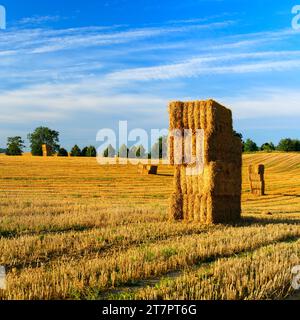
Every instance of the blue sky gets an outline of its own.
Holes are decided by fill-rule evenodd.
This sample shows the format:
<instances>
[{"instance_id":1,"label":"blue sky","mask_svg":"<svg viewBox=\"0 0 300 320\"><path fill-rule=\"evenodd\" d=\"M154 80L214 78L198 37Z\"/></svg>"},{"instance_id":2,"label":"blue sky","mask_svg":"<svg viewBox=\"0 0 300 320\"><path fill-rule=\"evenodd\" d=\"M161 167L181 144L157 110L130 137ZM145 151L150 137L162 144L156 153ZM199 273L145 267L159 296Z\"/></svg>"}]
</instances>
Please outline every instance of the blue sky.
<instances>
[{"instance_id":1,"label":"blue sky","mask_svg":"<svg viewBox=\"0 0 300 320\"><path fill-rule=\"evenodd\" d=\"M277 142L282 137L300 138L300 32L292 28L292 9L300 0L271 1L267 0L201 0L169 1L145 0L69 1L0 0L0 4L7 8L7 29L0 32L0 146L4 147L8 136L20 135L25 138L36 126L45 125L60 131L61 144L68 148L77 143L81 146L95 144L97 130L104 128L116 128L119 120L129 120L129 128L168 128L167 103L171 100L184 100L213 98L234 110L234 127L246 137L250 137L260 144L267 141Z\"/></svg>"}]
</instances>

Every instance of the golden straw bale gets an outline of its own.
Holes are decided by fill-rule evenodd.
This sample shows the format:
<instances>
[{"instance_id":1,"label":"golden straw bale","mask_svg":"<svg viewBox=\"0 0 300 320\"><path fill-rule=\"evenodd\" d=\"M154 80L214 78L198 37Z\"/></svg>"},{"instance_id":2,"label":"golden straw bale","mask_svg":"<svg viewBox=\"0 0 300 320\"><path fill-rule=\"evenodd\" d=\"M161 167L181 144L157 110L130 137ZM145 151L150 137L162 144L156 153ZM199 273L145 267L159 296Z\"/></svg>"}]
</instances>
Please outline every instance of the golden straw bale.
<instances>
[{"instance_id":1,"label":"golden straw bale","mask_svg":"<svg viewBox=\"0 0 300 320\"><path fill-rule=\"evenodd\" d=\"M265 184L264 175L265 169L264 165L260 164L258 165L249 165L248 170L248 175L250 186L251 193L255 195L261 196L265 195Z\"/></svg>"},{"instance_id":2,"label":"golden straw bale","mask_svg":"<svg viewBox=\"0 0 300 320\"><path fill-rule=\"evenodd\" d=\"M196 131L195 130L195 121L194 117L195 117L194 113L195 103L193 102L188 102L187 106L188 110L188 129L191 129L192 132Z\"/></svg>"},{"instance_id":3,"label":"golden straw bale","mask_svg":"<svg viewBox=\"0 0 300 320\"><path fill-rule=\"evenodd\" d=\"M188 129L189 127L189 111L188 109L189 103L187 102L183 104L183 124L182 129Z\"/></svg>"},{"instance_id":4,"label":"golden straw bale","mask_svg":"<svg viewBox=\"0 0 300 320\"><path fill-rule=\"evenodd\" d=\"M194 104L194 123L195 129L202 129L200 128L204 129L204 127L201 127L201 109L202 111L201 103L200 101L196 101Z\"/></svg>"},{"instance_id":5,"label":"golden straw bale","mask_svg":"<svg viewBox=\"0 0 300 320\"><path fill-rule=\"evenodd\" d=\"M183 131L178 129L175 129L174 134L174 142L173 147L174 145L173 151L174 163L175 165L179 165L183 163L184 157L184 146L183 142L184 140L183 135Z\"/></svg>"},{"instance_id":6,"label":"golden straw bale","mask_svg":"<svg viewBox=\"0 0 300 320\"><path fill-rule=\"evenodd\" d=\"M51 147L46 144L44 144L43 143L42 148L43 157L47 157L52 155L52 152Z\"/></svg>"},{"instance_id":7,"label":"golden straw bale","mask_svg":"<svg viewBox=\"0 0 300 320\"><path fill-rule=\"evenodd\" d=\"M174 192L180 194L182 193L181 182L181 166L175 166L174 169Z\"/></svg>"},{"instance_id":8,"label":"golden straw bale","mask_svg":"<svg viewBox=\"0 0 300 320\"><path fill-rule=\"evenodd\" d=\"M186 166L181 166L181 189L183 194L187 194L187 188L186 173Z\"/></svg>"},{"instance_id":9,"label":"golden straw bale","mask_svg":"<svg viewBox=\"0 0 300 320\"><path fill-rule=\"evenodd\" d=\"M195 199L194 200L194 212L193 217L194 215L194 221L197 222L201 222L200 218L201 204L201 195L197 194L194 194Z\"/></svg>"},{"instance_id":10,"label":"golden straw bale","mask_svg":"<svg viewBox=\"0 0 300 320\"><path fill-rule=\"evenodd\" d=\"M192 222L193 220L194 222L194 211L195 199L195 195L193 194L188 194L187 197L188 217L188 221Z\"/></svg>"},{"instance_id":11,"label":"golden straw bale","mask_svg":"<svg viewBox=\"0 0 300 320\"><path fill-rule=\"evenodd\" d=\"M158 166L150 165L146 165L139 163L138 168L138 173L146 175L156 175L158 170Z\"/></svg>"},{"instance_id":12,"label":"golden straw bale","mask_svg":"<svg viewBox=\"0 0 300 320\"><path fill-rule=\"evenodd\" d=\"M175 174L175 180L180 180L180 191L178 186L177 188L178 195L182 197L182 206L181 211L184 220L191 221L198 221L205 224L214 223L224 223L239 220L241 212L241 181L242 147L241 140L233 135L232 116L231 111L213 100L181 103L183 102L177 102L171 103L169 107L170 117L170 129L181 129L181 133L177 133L179 139L173 141L173 162L170 163L181 166L180 177ZM189 129L190 136L183 133L183 129ZM260 176L262 176L263 168L259 168ZM177 114L181 109L181 117ZM186 162L180 162L183 158Z\"/></svg>"},{"instance_id":13,"label":"golden straw bale","mask_svg":"<svg viewBox=\"0 0 300 320\"><path fill-rule=\"evenodd\" d=\"M189 213L188 200L188 196L189 195L185 194L183 195L182 196L183 201L182 205L183 219L187 221L189 220Z\"/></svg>"},{"instance_id":14,"label":"golden straw bale","mask_svg":"<svg viewBox=\"0 0 300 320\"><path fill-rule=\"evenodd\" d=\"M169 135L168 140L168 158L171 165L174 165L175 164L174 151L174 137L173 135Z\"/></svg>"},{"instance_id":15,"label":"golden straw bale","mask_svg":"<svg viewBox=\"0 0 300 320\"><path fill-rule=\"evenodd\" d=\"M176 129L182 129L183 127L183 103L178 101L174 102L171 102L169 106L170 120L170 128L171 130Z\"/></svg>"},{"instance_id":16,"label":"golden straw bale","mask_svg":"<svg viewBox=\"0 0 300 320\"><path fill-rule=\"evenodd\" d=\"M169 218L172 220L179 220L183 219L183 198L181 194L175 193L171 195L170 201L169 214Z\"/></svg>"}]
</instances>

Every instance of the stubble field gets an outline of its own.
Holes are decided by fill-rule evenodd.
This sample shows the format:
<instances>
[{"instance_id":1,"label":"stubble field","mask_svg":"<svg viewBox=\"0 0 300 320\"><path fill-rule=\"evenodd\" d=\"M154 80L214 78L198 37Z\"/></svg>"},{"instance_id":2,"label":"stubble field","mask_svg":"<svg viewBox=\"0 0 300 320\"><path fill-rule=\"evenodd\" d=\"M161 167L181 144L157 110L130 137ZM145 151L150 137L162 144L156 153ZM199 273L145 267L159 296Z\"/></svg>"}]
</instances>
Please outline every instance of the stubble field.
<instances>
[{"instance_id":1,"label":"stubble field","mask_svg":"<svg viewBox=\"0 0 300 320\"><path fill-rule=\"evenodd\" d=\"M172 190L172 167L160 166L158 176L143 176L138 174L136 166L112 165L100 167L95 158L58 158L12 157L0 156L0 265L5 266L7 273L7 290L0 290L0 299L283 299L293 293L291 286L291 268L300 263L300 154L263 153L243 156L243 218L239 224L231 225L201 226L195 223L169 222L167 218L168 197ZM247 176L247 166L251 163L262 163L266 165L266 197L257 197L250 194Z\"/></svg>"}]
</instances>

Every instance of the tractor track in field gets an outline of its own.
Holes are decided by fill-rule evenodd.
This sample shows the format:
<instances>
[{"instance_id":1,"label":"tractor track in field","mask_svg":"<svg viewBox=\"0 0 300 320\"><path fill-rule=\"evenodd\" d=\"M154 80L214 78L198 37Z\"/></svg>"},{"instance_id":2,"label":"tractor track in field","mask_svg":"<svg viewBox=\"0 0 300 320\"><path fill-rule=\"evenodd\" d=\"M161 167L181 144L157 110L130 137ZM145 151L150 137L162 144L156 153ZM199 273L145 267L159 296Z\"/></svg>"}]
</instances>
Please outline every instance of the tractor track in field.
<instances>
[{"instance_id":1,"label":"tractor track in field","mask_svg":"<svg viewBox=\"0 0 300 320\"><path fill-rule=\"evenodd\" d=\"M123 294L126 296L126 294L133 294L139 290L143 288L150 287L155 287L158 283L164 279L175 279L184 274L185 271L190 271L209 267L218 260L224 258L238 257L246 254L250 254L256 251L274 244L286 243L295 242L299 240L300 236L290 236L281 238L280 240L271 241L263 245L247 250L247 249L227 254L220 255L216 255L212 257L205 258L197 262L192 266L186 267L186 269L175 270L171 270L166 273L156 277L148 278L139 280L134 283L130 285L125 285L105 290L101 292L97 298L97 300L108 300L115 299ZM300 300L300 291L292 296L288 300Z\"/></svg>"},{"instance_id":2,"label":"tractor track in field","mask_svg":"<svg viewBox=\"0 0 300 320\"><path fill-rule=\"evenodd\" d=\"M30 267L31 268L37 268L44 264L50 263L54 263L60 259L63 256L67 255L73 259L80 259L84 255L88 255L99 254L97 257L99 258L107 256L117 252L129 250L132 248L147 244L148 245L156 243L162 243L174 239L181 237L196 235L204 234L208 233L210 229L208 228L199 231L195 230L191 230L187 232L162 236L163 235L158 235L155 237L138 240L133 240L123 244L119 241L112 242L107 244L101 248L94 247L89 250L84 249L76 252L72 255L67 249L61 251L57 253L50 253L45 257L41 257L38 262L29 262L29 261L21 263L9 264L5 265L9 271L11 268L21 269Z\"/></svg>"}]
</instances>

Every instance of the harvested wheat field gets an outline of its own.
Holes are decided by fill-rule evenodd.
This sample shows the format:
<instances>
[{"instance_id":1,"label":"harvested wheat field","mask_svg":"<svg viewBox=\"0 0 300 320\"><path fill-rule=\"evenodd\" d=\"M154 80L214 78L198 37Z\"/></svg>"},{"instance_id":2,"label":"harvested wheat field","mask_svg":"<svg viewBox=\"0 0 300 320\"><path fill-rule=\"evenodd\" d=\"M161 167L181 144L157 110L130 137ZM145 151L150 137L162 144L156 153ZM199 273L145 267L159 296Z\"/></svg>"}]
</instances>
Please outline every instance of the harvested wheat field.
<instances>
[{"instance_id":1,"label":"harvested wheat field","mask_svg":"<svg viewBox=\"0 0 300 320\"><path fill-rule=\"evenodd\" d=\"M283 299L293 294L291 268L300 263L300 153L262 153L243 156L243 176L242 219L237 225L220 225L210 226L184 222L168 221L167 209L172 191L173 171L171 167L161 165L157 175L140 175L136 167L117 165L99 166L94 158L18 157L0 156L0 264L7 268L7 290L0 290L0 299L248 299ZM266 196L260 197L251 194L248 179L248 165L265 164Z\"/></svg>"}]
</instances>

